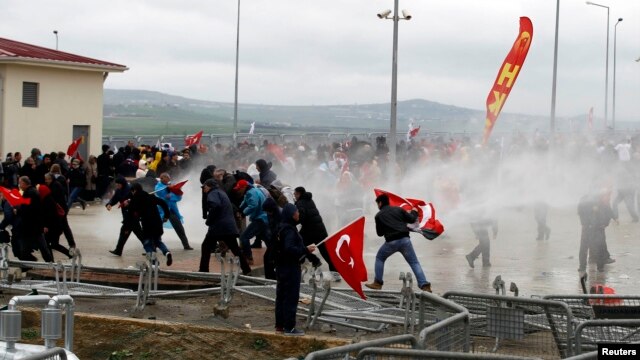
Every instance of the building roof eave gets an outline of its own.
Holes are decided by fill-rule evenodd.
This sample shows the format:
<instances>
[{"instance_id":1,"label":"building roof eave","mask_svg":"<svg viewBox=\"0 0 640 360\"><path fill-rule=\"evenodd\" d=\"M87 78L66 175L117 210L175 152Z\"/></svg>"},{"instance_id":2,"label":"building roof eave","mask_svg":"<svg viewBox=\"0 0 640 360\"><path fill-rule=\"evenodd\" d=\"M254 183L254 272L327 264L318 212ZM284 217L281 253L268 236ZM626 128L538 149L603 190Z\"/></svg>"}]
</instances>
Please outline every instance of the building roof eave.
<instances>
[{"instance_id":1,"label":"building roof eave","mask_svg":"<svg viewBox=\"0 0 640 360\"><path fill-rule=\"evenodd\" d=\"M119 65L117 66L112 66L97 64L92 64L67 61L54 60L20 57L4 57L0 56L0 64L12 64L23 65L38 66L58 68L73 70L109 72L123 72L130 69L128 67Z\"/></svg>"}]
</instances>

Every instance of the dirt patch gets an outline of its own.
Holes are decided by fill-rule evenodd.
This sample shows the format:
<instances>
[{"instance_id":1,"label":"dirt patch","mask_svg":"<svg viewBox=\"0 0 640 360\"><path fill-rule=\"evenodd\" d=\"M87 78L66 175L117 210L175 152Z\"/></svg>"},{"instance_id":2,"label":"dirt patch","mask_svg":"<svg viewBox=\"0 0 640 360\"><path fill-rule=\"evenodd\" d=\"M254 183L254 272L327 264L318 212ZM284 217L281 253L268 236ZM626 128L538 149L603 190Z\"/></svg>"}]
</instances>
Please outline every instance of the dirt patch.
<instances>
[{"instance_id":1,"label":"dirt patch","mask_svg":"<svg viewBox=\"0 0 640 360\"><path fill-rule=\"evenodd\" d=\"M236 293L229 309L228 319L213 315L213 308L219 298L210 296L177 300L158 300L155 305L148 305L142 313L143 319L135 319L130 316L136 299L111 300L77 299L74 331L74 352L82 359L180 359L191 360L207 358L242 359L271 359L302 358L310 352L351 343L354 336L358 338L363 333L344 328L328 334L312 328L304 337L290 337L276 334L273 329L274 319L274 303L244 294ZM23 309L23 343L44 344L40 337L40 311L36 309ZM59 340L57 346L63 346L63 340ZM298 324L303 325L303 319L299 319Z\"/></svg>"}]
</instances>

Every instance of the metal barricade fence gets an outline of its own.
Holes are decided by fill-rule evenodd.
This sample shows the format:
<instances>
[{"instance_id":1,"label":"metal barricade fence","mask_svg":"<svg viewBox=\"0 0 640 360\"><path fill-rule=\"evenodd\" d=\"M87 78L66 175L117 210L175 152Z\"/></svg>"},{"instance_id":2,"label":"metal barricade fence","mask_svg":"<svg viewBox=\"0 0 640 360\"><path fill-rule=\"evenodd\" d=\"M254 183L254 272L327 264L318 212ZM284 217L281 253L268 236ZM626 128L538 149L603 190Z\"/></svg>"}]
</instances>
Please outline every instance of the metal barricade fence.
<instances>
[{"instance_id":1,"label":"metal barricade fence","mask_svg":"<svg viewBox=\"0 0 640 360\"><path fill-rule=\"evenodd\" d=\"M501 354L509 354L523 356L540 356L546 359L566 358L573 355L573 318L572 311L565 302L498 295L458 292L447 292L442 296L468 309L469 315L470 334L472 338L472 352L477 353L497 352Z\"/></svg>"},{"instance_id":2,"label":"metal barricade fence","mask_svg":"<svg viewBox=\"0 0 640 360\"><path fill-rule=\"evenodd\" d=\"M482 354L472 354L455 352L435 351L425 350L403 349L375 348L367 348L362 350L358 353L357 360L382 360L386 359L401 360L412 360L416 359L420 360L435 359L467 359L490 360L525 360L540 359L533 357L524 357L504 355Z\"/></svg>"},{"instance_id":3,"label":"metal barricade fence","mask_svg":"<svg viewBox=\"0 0 640 360\"><path fill-rule=\"evenodd\" d=\"M462 306L433 294L425 292L421 292L415 295L418 301L418 316L419 342L420 348L425 349L433 349L437 350L469 352L470 342L469 311ZM425 323L430 325L425 327Z\"/></svg>"},{"instance_id":4,"label":"metal barricade fence","mask_svg":"<svg viewBox=\"0 0 640 360\"><path fill-rule=\"evenodd\" d=\"M65 349L61 348L51 348L53 349L48 349L38 354L34 354L19 358L22 360L67 360L68 358Z\"/></svg>"},{"instance_id":5,"label":"metal barricade fence","mask_svg":"<svg viewBox=\"0 0 640 360\"><path fill-rule=\"evenodd\" d=\"M305 358L305 360L337 360L350 359L356 356L358 352L366 348L377 347L408 349L415 349L417 346L417 339L412 335L406 334L368 341L322 350L309 353Z\"/></svg>"},{"instance_id":6,"label":"metal barricade fence","mask_svg":"<svg viewBox=\"0 0 640 360\"><path fill-rule=\"evenodd\" d=\"M543 297L543 299L561 301L567 304L571 309L575 320L582 320L601 319L605 318L610 319L640 319L640 295L625 295L585 294L578 294L574 295L548 295Z\"/></svg>"},{"instance_id":7,"label":"metal barricade fence","mask_svg":"<svg viewBox=\"0 0 640 360\"><path fill-rule=\"evenodd\" d=\"M564 359L567 360L597 360L598 358L598 351L595 351L591 352L578 355L575 355L569 358Z\"/></svg>"},{"instance_id":8,"label":"metal barricade fence","mask_svg":"<svg viewBox=\"0 0 640 360\"><path fill-rule=\"evenodd\" d=\"M634 319L619 319L615 320L587 320L579 323L575 330L575 350L576 354L581 354L584 350L592 351L597 348L597 343L616 343L621 344L640 343L640 320Z\"/></svg>"}]
</instances>

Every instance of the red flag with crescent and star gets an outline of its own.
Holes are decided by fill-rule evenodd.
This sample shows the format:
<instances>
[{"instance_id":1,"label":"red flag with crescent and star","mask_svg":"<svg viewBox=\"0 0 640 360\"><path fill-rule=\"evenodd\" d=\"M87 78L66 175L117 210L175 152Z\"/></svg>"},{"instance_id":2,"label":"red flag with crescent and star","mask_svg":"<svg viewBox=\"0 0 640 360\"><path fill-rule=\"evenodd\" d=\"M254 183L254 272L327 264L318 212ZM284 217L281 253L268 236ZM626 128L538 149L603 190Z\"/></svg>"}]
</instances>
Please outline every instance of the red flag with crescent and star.
<instances>
[{"instance_id":1,"label":"red flag with crescent and star","mask_svg":"<svg viewBox=\"0 0 640 360\"><path fill-rule=\"evenodd\" d=\"M366 299L362 289L362 283L368 280L367 270L363 258L364 229L365 221L365 217L361 216L323 241L330 256L333 264L335 268L350 287L359 294L362 299Z\"/></svg>"},{"instance_id":2,"label":"red flag with crescent and star","mask_svg":"<svg viewBox=\"0 0 640 360\"><path fill-rule=\"evenodd\" d=\"M483 139L483 143L486 144L497 119L512 89L519 74L530 47L533 34L533 27L531 21L528 17L520 17L520 28L518 36L513 45L510 51L503 62L493 86L486 100L486 118Z\"/></svg>"},{"instance_id":3,"label":"red flag with crescent and star","mask_svg":"<svg viewBox=\"0 0 640 360\"><path fill-rule=\"evenodd\" d=\"M185 146L189 147L193 145L198 145L200 142L203 135L203 131L202 130L197 133L193 135L186 136L185 139Z\"/></svg>"},{"instance_id":4,"label":"red flag with crescent and star","mask_svg":"<svg viewBox=\"0 0 640 360\"><path fill-rule=\"evenodd\" d=\"M385 194L389 197L389 205L400 207L409 212L413 208L417 208L418 218L417 223L408 225L410 230L422 234L426 239L431 240L436 238L444 232L444 227L436 217L436 212L432 203L426 203L424 200L408 198L404 198L393 193L383 190L375 188L374 191L376 197Z\"/></svg>"}]
</instances>

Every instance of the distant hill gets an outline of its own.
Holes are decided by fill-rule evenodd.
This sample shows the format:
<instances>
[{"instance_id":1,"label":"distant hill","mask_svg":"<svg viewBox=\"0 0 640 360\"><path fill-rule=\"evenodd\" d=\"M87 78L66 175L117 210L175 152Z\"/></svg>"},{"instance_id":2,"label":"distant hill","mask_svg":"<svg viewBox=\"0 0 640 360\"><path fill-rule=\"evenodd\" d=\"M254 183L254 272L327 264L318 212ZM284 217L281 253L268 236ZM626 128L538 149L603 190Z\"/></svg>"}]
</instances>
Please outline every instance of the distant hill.
<instances>
[{"instance_id":1,"label":"distant hill","mask_svg":"<svg viewBox=\"0 0 640 360\"><path fill-rule=\"evenodd\" d=\"M104 135L142 134L187 135L203 129L207 133L231 133L233 126L233 103L217 102L193 99L146 90L126 90L104 89ZM251 123L256 122L256 133L311 132L379 132L388 131L390 107L389 103L316 106L293 106L246 104L238 105L238 132L248 132ZM463 132L480 133L484 125L485 110L476 110L419 99L398 101L397 126L398 132L405 132L411 120L425 131L436 132ZM503 132L520 131L526 132L538 129L547 130L549 125L548 117L518 114L502 113L494 130ZM557 123L557 130L568 130L570 126L582 128L585 122L585 116L577 116L570 119L560 119Z\"/></svg>"}]
</instances>

